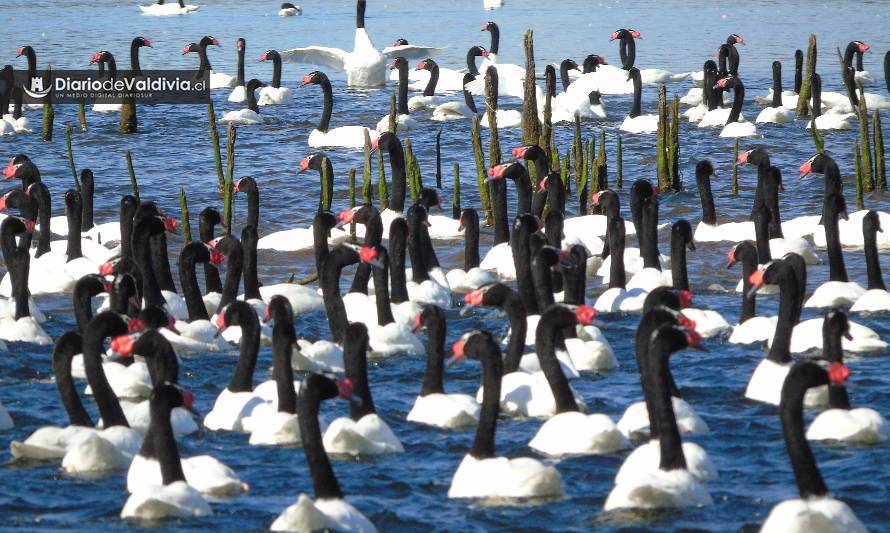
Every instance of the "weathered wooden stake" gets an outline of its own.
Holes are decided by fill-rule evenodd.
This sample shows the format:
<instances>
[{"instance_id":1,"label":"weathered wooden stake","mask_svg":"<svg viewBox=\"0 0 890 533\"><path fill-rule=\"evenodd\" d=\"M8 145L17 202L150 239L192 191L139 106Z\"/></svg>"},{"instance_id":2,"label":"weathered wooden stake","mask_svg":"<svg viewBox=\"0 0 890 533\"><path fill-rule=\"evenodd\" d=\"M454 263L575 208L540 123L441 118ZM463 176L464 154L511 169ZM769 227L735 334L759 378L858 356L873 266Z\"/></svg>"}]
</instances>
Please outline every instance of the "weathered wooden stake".
<instances>
[{"instance_id":1,"label":"weathered wooden stake","mask_svg":"<svg viewBox=\"0 0 890 533\"><path fill-rule=\"evenodd\" d=\"M809 101L811 94L811 78L815 71L817 59L817 43L815 34L810 34L806 60L806 64L798 99L796 111L798 117L805 117L809 115Z\"/></svg>"},{"instance_id":2,"label":"weathered wooden stake","mask_svg":"<svg viewBox=\"0 0 890 533\"><path fill-rule=\"evenodd\" d=\"M180 192L181 222L181 225L184 242L189 243L192 239L190 228L190 217L185 189L181 187Z\"/></svg>"},{"instance_id":3,"label":"weathered wooden stake","mask_svg":"<svg viewBox=\"0 0 890 533\"><path fill-rule=\"evenodd\" d=\"M533 32L530 28L524 35L523 42L525 57L524 97L522 111L522 144L528 145L537 143L541 136L541 128L538 119L538 115L536 95L535 72L534 43L533 45Z\"/></svg>"},{"instance_id":4,"label":"weathered wooden stake","mask_svg":"<svg viewBox=\"0 0 890 533\"><path fill-rule=\"evenodd\" d=\"M460 218L462 210L461 205L460 178L460 170L459 165L456 161L453 165L453 181L452 204L452 215L455 220L461 219Z\"/></svg>"},{"instance_id":5,"label":"weathered wooden stake","mask_svg":"<svg viewBox=\"0 0 890 533\"><path fill-rule=\"evenodd\" d=\"M136 177L131 154L130 150L125 150L125 159L130 181L131 187L131 192L138 202L140 198L138 182Z\"/></svg>"}]
</instances>

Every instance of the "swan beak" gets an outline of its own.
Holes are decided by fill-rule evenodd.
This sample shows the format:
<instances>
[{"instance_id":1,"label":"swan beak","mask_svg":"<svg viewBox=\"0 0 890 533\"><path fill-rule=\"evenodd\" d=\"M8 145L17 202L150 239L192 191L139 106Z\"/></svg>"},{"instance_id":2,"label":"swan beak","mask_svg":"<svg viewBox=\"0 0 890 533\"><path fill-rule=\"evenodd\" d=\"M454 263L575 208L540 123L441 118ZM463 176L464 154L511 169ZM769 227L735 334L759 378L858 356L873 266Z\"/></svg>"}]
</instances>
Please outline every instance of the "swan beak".
<instances>
[{"instance_id":1,"label":"swan beak","mask_svg":"<svg viewBox=\"0 0 890 533\"><path fill-rule=\"evenodd\" d=\"M760 286L756 286L752 286L749 290L745 295L746 299L750 299L754 298Z\"/></svg>"}]
</instances>

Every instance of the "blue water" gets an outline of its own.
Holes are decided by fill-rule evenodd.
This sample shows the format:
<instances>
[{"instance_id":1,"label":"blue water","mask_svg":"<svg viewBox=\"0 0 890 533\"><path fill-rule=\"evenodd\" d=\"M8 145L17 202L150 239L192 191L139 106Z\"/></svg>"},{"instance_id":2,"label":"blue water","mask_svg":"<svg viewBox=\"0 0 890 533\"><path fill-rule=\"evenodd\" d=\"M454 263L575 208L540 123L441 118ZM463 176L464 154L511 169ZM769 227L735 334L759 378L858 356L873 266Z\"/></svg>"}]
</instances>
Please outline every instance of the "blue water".
<instances>
[{"instance_id":1,"label":"blue water","mask_svg":"<svg viewBox=\"0 0 890 533\"><path fill-rule=\"evenodd\" d=\"M603 514L602 507L623 456L585 457L558 461L567 497L540 505L489 507L445 497L452 474L471 442L473 431L442 431L404 422L419 389L423 360L400 356L373 364L370 375L377 408L403 442L406 453L365 460L336 460L333 467L349 500L383 530L720 530L757 529L774 503L797 496L775 408L741 400L745 384L764 351L709 341L710 353L681 353L674 357L673 370L686 398L709 424L712 434L694 439L708 451L721 475L708 485L714 506L651 514ZM641 30L636 64L679 71L698 70L730 32L744 35L741 69L750 97L767 92L772 60L783 60L786 88L791 82L794 49L805 48L809 32L818 33L824 90L840 89L834 47L858 38L872 45L865 66L878 76L890 40L882 23L883 2L677 2L564 1L545 4L514 0L498 11L484 12L478 0L372 3L368 10L367 28L379 48L402 36L414 43L449 47L437 60L443 66L462 68L466 49L473 44L488 46L488 34L478 31L483 21L497 20L502 32L500 62L522 63L521 32L533 27L539 73L545 63L596 52L617 63L617 45L607 38L619 26ZM353 2L303 1L303 17L275 17L279 2L207 1L196 15L167 18L141 16L135 2L7 0L0 5L0 20L9 21L0 35L0 56L22 69L25 61L13 58L16 47L29 43L37 49L39 67L81 68L96 49L109 49L125 66L130 38L141 34L156 44L141 54L143 68L191 68L197 58L179 55L182 47L208 33L218 38L224 47L210 52L215 70L234 73L236 37L247 38L247 77L270 78L271 66L255 60L263 50L315 44L352 49ZM141 106L139 135L117 136L117 115L89 114L89 132L73 135L77 168L92 167L97 179L96 220L117 220L118 197L130 191L122 151L131 149L142 193L176 214L180 187L186 187L192 212L219 203L204 106ZM299 89L297 81L314 67L285 64L283 82L296 90L293 104L263 109L264 125L239 128L235 175L253 175L261 185L261 235L289 227L309 225L316 203L317 181L312 174L295 175L300 159L311 152L305 143L322 110L318 88ZM214 517L162 524L166 529L264 530L300 492L312 492L302 449L250 447L245 435L205 432L179 440L183 455L209 453L231 466L252 488L244 497L213 502ZM114 530L134 527L117 517L126 498L124 473L89 481L61 474L57 464L0 467L0 528ZM15 420L17 427L0 435L0 462L9 462L8 444L41 426L66 420L51 379L50 349L14 343L0 357L0 398ZM873 530L887 529L890 519L886 502L888 448L815 444L814 449L827 484ZM740 196L729 196L731 142L717 137L717 130L684 127L681 159L685 180L694 190L664 197L662 219L701 218L691 170L698 159L711 158L721 177L713 183L720 218L742 220L753 197L754 170L742 169ZM572 384L592 410L618 418L628 404L641 398L630 342L637 317L607 318L605 331L622 366L612 374L584 376ZM782 208L786 219L815 210L821 199L821 183L796 181L796 167L812 155L813 145L801 121L790 125L758 127L763 138L742 141L743 148L764 144L786 176ZM0 137L0 160L24 151L37 162L61 215L61 195L70 185L62 125L76 123L74 107L58 106L55 141L43 144L37 135ZM740 272L722 268L728 244L700 244L690 255L690 277L698 304L718 310L733 323L740 303L735 294L712 290L714 284L731 289ZM234 368L234 349L229 353L192 354L183 363L182 382L197 394L197 407L206 413ZM889 412L890 365L884 353L852 360L851 396L854 404ZM373 124L386 113L392 90L358 91L346 89L344 76L331 74L335 89L334 125ZM461 163L463 206L478 206L467 123L451 123L442 129L444 196L450 198L451 163ZM654 137L624 135L625 182L654 175ZM260 253L260 281L271 282L311 272L310 254ZM498 453L507 456L533 455L526 445L542 422L535 420L503 420L498 427ZM606 131L612 183L615 133L630 104L629 97L605 97L610 120L583 124L585 138ZM424 128L411 134L427 186L433 182L433 142L440 125L420 116ZM74 326L69 297L39 298L39 306L51 316L47 329L55 337ZM493 312L460 317L449 311L449 341L470 328L487 327L503 333L507 321ZM335 210L347 206L345 171L362 166L360 152L331 150L336 176ZM479 384L479 366L468 362L448 369L447 390L472 393ZM855 130L827 135L826 143L848 176ZM322 313L300 319L299 334L315 339L328 334ZM845 251L850 278L865 282L862 251ZM463 256L457 243L436 245L447 267L459 265ZM855 318L889 339L890 327L882 317ZM255 382L269 379L270 350L262 348ZM563 153L571 141L571 126L557 126L556 140ZM825 264L809 268L811 289L828 277ZM237 108L225 101L228 91L213 91L217 114ZM504 151L518 144L519 129L500 131ZM655 110L655 88L644 90L644 113ZM760 313L775 312L775 298L758 298ZM343 403L325 407L328 419L343 413ZM591 299L602 290L597 279L589 280ZM686 82L668 87L682 96L691 85ZM866 198L868 207L885 208L883 200ZM518 108L520 102L502 98L502 106ZM847 182L847 202L853 202L853 183ZM745 113L754 117L757 109L749 100ZM32 124L39 125L39 112L30 113ZM183 244L173 238L171 255Z\"/></svg>"}]
</instances>

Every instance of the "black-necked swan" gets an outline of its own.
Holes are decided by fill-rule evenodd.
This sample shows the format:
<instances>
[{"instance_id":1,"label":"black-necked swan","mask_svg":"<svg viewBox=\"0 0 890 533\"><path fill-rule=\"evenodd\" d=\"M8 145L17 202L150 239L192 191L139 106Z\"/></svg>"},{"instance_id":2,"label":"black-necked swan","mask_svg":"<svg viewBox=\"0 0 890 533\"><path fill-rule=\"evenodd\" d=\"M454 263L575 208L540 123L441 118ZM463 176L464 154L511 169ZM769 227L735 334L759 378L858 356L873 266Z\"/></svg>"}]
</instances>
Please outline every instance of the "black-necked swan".
<instances>
[{"instance_id":1,"label":"black-necked swan","mask_svg":"<svg viewBox=\"0 0 890 533\"><path fill-rule=\"evenodd\" d=\"M71 443L75 441L83 434L94 430L93 422L77 394L77 388L71 375L72 357L81 352L82 338L78 332L68 331L58 338L53 350L52 369L55 384L68 419L68 425L64 427L52 426L41 426L23 441L13 440L10 444L10 451L13 459L53 460L62 459Z\"/></svg>"},{"instance_id":2,"label":"black-necked swan","mask_svg":"<svg viewBox=\"0 0 890 533\"><path fill-rule=\"evenodd\" d=\"M427 353L426 369L423 378L421 390L411 410L406 417L407 421L445 428L459 428L475 425L479 417L480 406L471 395L456 393L445 393L444 386L445 355L444 350L446 330L445 312L437 306L427 305L416 318L416 327L425 329L427 333L426 349Z\"/></svg>"},{"instance_id":3,"label":"black-necked swan","mask_svg":"<svg viewBox=\"0 0 890 533\"><path fill-rule=\"evenodd\" d=\"M299 445L301 441L300 429L297 413L297 396L301 383L294 381L292 363L293 349L296 342L293 309L285 296L276 295L270 300L264 321L274 321L272 336L272 378L254 388L254 393L267 401L254 409L249 417L243 419L242 425L251 432L249 443L253 445Z\"/></svg>"},{"instance_id":4,"label":"black-necked swan","mask_svg":"<svg viewBox=\"0 0 890 533\"><path fill-rule=\"evenodd\" d=\"M520 370L521 363L525 349L527 332L526 309L525 305L517 292L505 284L501 283L495 283L472 291L464 296L464 302L468 307L485 306L499 308L507 318L509 322L509 336L506 342L507 346L505 351L503 365L503 374L507 375Z\"/></svg>"},{"instance_id":5,"label":"black-necked swan","mask_svg":"<svg viewBox=\"0 0 890 533\"><path fill-rule=\"evenodd\" d=\"M92 319L83 336L82 347L86 376L99 411L104 429L87 433L70 444L62 460L62 469L69 473L104 472L127 467L138 450L142 442L142 435L130 428L117 397L107 381L102 362L102 350L105 339L119 336L127 333L128 327L122 318L113 312L101 312Z\"/></svg>"},{"instance_id":6,"label":"black-necked swan","mask_svg":"<svg viewBox=\"0 0 890 533\"><path fill-rule=\"evenodd\" d=\"M329 130L330 119L333 111L333 94L331 84L326 74L320 71L315 71L302 77L302 87L311 84L321 85L324 101L322 114L318 126L309 134L308 145L313 148L322 147L334 147L363 148L365 143L365 132L367 131L372 143L380 137L380 132L361 126L342 126Z\"/></svg>"},{"instance_id":7,"label":"black-necked swan","mask_svg":"<svg viewBox=\"0 0 890 533\"><path fill-rule=\"evenodd\" d=\"M464 261L463 268L450 269L446 274L446 279L452 291L459 294L467 293L489 284L496 283L497 279L493 274L480 268L479 243L479 218L476 209L465 209L460 213L459 228L464 234Z\"/></svg>"},{"instance_id":8,"label":"black-necked swan","mask_svg":"<svg viewBox=\"0 0 890 533\"><path fill-rule=\"evenodd\" d=\"M742 263L742 281L741 294L742 304L738 322L727 341L734 344L748 344L766 341L776 326L777 318L773 316L759 316L755 315L756 305L756 294L750 292L752 285L749 277L758 269L758 254L754 242L747 240L738 244L729 250L727 268L737 263Z\"/></svg>"},{"instance_id":9,"label":"black-necked swan","mask_svg":"<svg viewBox=\"0 0 890 533\"><path fill-rule=\"evenodd\" d=\"M863 68L863 55L870 50L870 45L862 41L855 40L848 43L843 56L843 62L845 67L854 69L855 75L855 81L859 84L866 86L874 84L876 80L872 74ZM852 64L855 56L856 64Z\"/></svg>"},{"instance_id":10,"label":"black-necked swan","mask_svg":"<svg viewBox=\"0 0 890 533\"><path fill-rule=\"evenodd\" d=\"M147 491L151 487L161 485L164 463L170 450L157 441L159 432L169 438L181 434L179 420L183 417L190 419L189 413L197 415L188 402L182 406L177 406L167 413L163 420L158 420L157 413L151 399L140 405L140 418L149 418L146 422L147 430L142 446L130 465L127 474L127 490L131 493L135 494ZM235 496L249 489L247 485L240 480L230 468L212 456L201 455L181 459L180 464L188 484L202 494L219 497ZM149 359L159 356L169 358L172 363L177 359L168 342L156 331L149 330L133 344L133 350ZM155 385L155 390L163 390L166 386L175 385L176 381L162 380L165 374L172 378L176 378L176 369L158 373L160 382Z\"/></svg>"},{"instance_id":11,"label":"black-necked swan","mask_svg":"<svg viewBox=\"0 0 890 533\"><path fill-rule=\"evenodd\" d=\"M16 217L9 216L0 223L0 247L11 285L10 295L15 307L14 315L0 319L0 338L4 341L15 341L32 343L40 345L50 345L53 341L30 311L29 271L31 260L29 249L31 240L30 235L34 227L33 220L23 220Z\"/></svg>"},{"instance_id":12,"label":"black-necked swan","mask_svg":"<svg viewBox=\"0 0 890 533\"><path fill-rule=\"evenodd\" d=\"M459 70L441 68L432 58L427 58L417 63L413 73L428 73L428 76L422 76L410 86L414 90L423 90L423 95L410 97L408 105L411 111L422 109L434 109L440 102L440 98L435 96L436 91L443 92L464 91L466 73Z\"/></svg>"},{"instance_id":13,"label":"black-necked swan","mask_svg":"<svg viewBox=\"0 0 890 533\"><path fill-rule=\"evenodd\" d=\"M735 45L740 44L745 45L744 38L737 34L731 34L722 45L718 48L717 55L719 67L719 77L722 78L729 76L735 77L739 75L738 71L740 60L740 56Z\"/></svg>"},{"instance_id":14,"label":"black-necked swan","mask_svg":"<svg viewBox=\"0 0 890 533\"><path fill-rule=\"evenodd\" d=\"M407 60L403 57L396 57L390 62L389 69L398 71L397 103L395 121L396 131L408 131L417 129L418 123L410 115L410 110L408 104L408 72L409 68ZM377 122L376 129L379 132L383 132L390 131L390 116L388 113Z\"/></svg>"},{"instance_id":15,"label":"black-necked swan","mask_svg":"<svg viewBox=\"0 0 890 533\"><path fill-rule=\"evenodd\" d=\"M474 64L473 68L469 68L469 72L475 74L481 73L467 88L475 95L481 96L485 94L485 86L484 77L489 68L495 67L500 81L497 88L499 96L512 96L520 99L524 98L524 88L525 68L515 64L502 64L497 62L497 49L499 45L499 28L493 23L484 24L482 31L490 31L492 35L492 43L495 47L494 52L478 47L481 52L467 55L468 66L476 57L481 55L483 59L478 68L478 73Z\"/></svg>"},{"instance_id":16,"label":"black-necked swan","mask_svg":"<svg viewBox=\"0 0 890 533\"><path fill-rule=\"evenodd\" d=\"M695 241L702 242L740 241L753 238L754 234L754 226L752 221L718 223L711 185L711 177L716 175L712 163L706 159L696 163L695 174L702 207L702 217L700 222L696 227L694 235Z\"/></svg>"},{"instance_id":17,"label":"black-necked swan","mask_svg":"<svg viewBox=\"0 0 890 533\"><path fill-rule=\"evenodd\" d=\"M248 303L236 300L225 306L220 315L219 328L223 330L230 326L239 326L241 329L239 357L232 377L225 389L218 396L211 411L204 418L204 426L211 431L243 431L242 419L250 415L253 409L264 400L253 393L253 378L260 341L260 329L259 320L255 311Z\"/></svg>"},{"instance_id":18,"label":"black-necked swan","mask_svg":"<svg viewBox=\"0 0 890 533\"><path fill-rule=\"evenodd\" d=\"M887 440L886 421L882 415L873 409L867 408L852 408L844 381L838 380L828 384L828 409L819 414L813 421L807 431L806 436L807 440L845 442L867 444L877 444ZM848 317L843 311L834 309L826 313L823 324L823 357L829 361L829 372L837 373L839 378L850 372L842 370L843 360L842 337L851 338Z\"/></svg>"},{"instance_id":19,"label":"black-necked swan","mask_svg":"<svg viewBox=\"0 0 890 533\"><path fill-rule=\"evenodd\" d=\"M883 280L877 246L876 232L883 232L878 212L870 211L863 217L862 226L864 245L864 250L868 281L867 291L857 299L850 309L851 312L880 312L890 310L890 294L887 290Z\"/></svg>"},{"instance_id":20,"label":"black-necked swan","mask_svg":"<svg viewBox=\"0 0 890 533\"><path fill-rule=\"evenodd\" d=\"M255 78L248 81L245 88L246 94L245 100L247 107L237 110L228 112L218 119L218 123L225 124L248 125L254 125L262 123L263 119L260 115L255 93L258 89L267 86L262 82Z\"/></svg>"},{"instance_id":21,"label":"black-necked swan","mask_svg":"<svg viewBox=\"0 0 890 533\"><path fill-rule=\"evenodd\" d=\"M270 83L260 89L258 102L258 106L277 105L288 103L292 100L293 96L291 88L281 86L281 58L279 52L273 49L269 49L261 54L259 59L263 62L268 61L273 61L273 75Z\"/></svg>"},{"instance_id":22,"label":"black-necked swan","mask_svg":"<svg viewBox=\"0 0 890 533\"><path fill-rule=\"evenodd\" d=\"M165 334L168 338L180 352L201 351L215 351L228 349L228 343L215 333L219 330L210 320L210 315L203 299L198 285L196 269L198 263L214 265L221 263L224 257L221 251L213 249L205 242L194 241L185 245L180 253L178 260L178 271L182 293L188 313L187 320L176 321L177 334L165 329Z\"/></svg>"},{"instance_id":23,"label":"black-necked swan","mask_svg":"<svg viewBox=\"0 0 890 533\"><path fill-rule=\"evenodd\" d=\"M305 456L312 481L314 501L305 494L300 494L296 502L285 509L270 526L271 531L308 531L329 530L359 533L376 533L376 528L366 517L346 501L335 476L327 453L323 444L319 418L319 409L321 401L338 398L349 400L353 398L352 384L348 379L334 380L319 374L308 374L297 400L297 411Z\"/></svg>"},{"instance_id":24,"label":"black-necked swan","mask_svg":"<svg viewBox=\"0 0 890 533\"><path fill-rule=\"evenodd\" d=\"M640 72L635 66L626 73L626 79L633 82L633 103L631 111L621 124L620 129L622 131L635 134L656 132L658 128L658 114L641 115L641 97L642 85L640 77Z\"/></svg>"},{"instance_id":25,"label":"black-necked swan","mask_svg":"<svg viewBox=\"0 0 890 533\"><path fill-rule=\"evenodd\" d=\"M152 463L152 483L140 485L133 490L121 512L121 518L132 518L146 520L156 520L173 517L187 518L212 515L212 511L203 496L188 483L178 451L170 420L171 410L181 407L193 409L194 397L190 392L182 390L171 384L163 383L155 389L150 400L151 426L139 455L136 456L128 474L128 489L130 484L130 473L139 468L141 463ZM143 454L153 457L148 459Z\"/></svg>"},{"instance_id":26,"label":"black-necked swan","mask_svg":"<svg viewBox=\"0 0 890 533\"><path fill-rule=\"evenodd\" d=\"M848 120L856 116L851 109L844 113L836 112L831 112L823 113L822 108L822 97L823 97L821 76L817 73L813 73L811 77L811 115L814 119L806 124L807 129L812 128L814 123L816 129L821 131L842 130L848 130L853 127ZM832 97L836 94L823 93L829 103L835 101Z\"/></svg>"},{"instance_id":27,"label":"black-necked swan","mask_svg":"<svg viewBox=\"0 0 890 533\"><path fill-rule=\"evenodd\" d=\"M783 436L800 497L796 499L786 500L773 507L761 528L761 533L777 533L798 530L808 530L816 524L824 529L854 533L865 533L867 529L844 502L831 497L820 472L813 452L805 437L803 409L808 388L844 382L850 370L840 364L827 370L812 362L802 362L791 368L783 384L779 406Z\"/></svg>"},{"instance_id":28,"label":"black-necked swan","mask_svg":"<svg viewBox=\"0 0 890 533\"><path fill-rule=\"evenodd\" d=\"M465 358L479 360L482 365L482 377L484 391L479 420L473 445L458 467L452 479L448 492L448 498L497 498L559 497L564 494L561 476L556 468L531 458L518 458L512 459L496 456L495 439L497 420L500 409L502 362L500 348L488 332L473 331L464 335L453 346L454 357L458 360Z\"/></svg>"},{"instance_id":29,"label":"black-necked swan","mask_svg":"<svg viewBox=\"0 0 890 533\"><path fill-rule=\"evenodd\" d=\"M184 15L197 11L200 7L199 5L185 4L183 0L177 0L177 2L165 3L165 0L157 0L156 4L144 5L139 6L143 14L154 16L161 16Z\"/></svg>"},{"instance_id":30,"label":"black-necked swan","mask_svg":"<svg viewBox=\"0 0 890 533\"><path fill-rule=\"evenodd\" d=\"M112 54L107 51L104 50L93 53L89 61L90 65L97 63L102 64L107 63L108 67L108 72L104 76L106 80L112 81L116 80L117 75L116 62ZM94 112L119 112L121 109L121 104L117 103L95 103L92 108Z\"/></svg>"},{"instance_id":31,"label":"black-necked swan","mask_svg":"<svg viewBox=\"0 0 890 533\"><path fill-rule=\"evenodd\" d=\"M609 220L608 236L609 256L608 287L596 300L593 306L598 312L614 313L619 312L637 312L642 311L647 292L641 288L630 290L626 289L625 248L625 220L618 215Z\"/></svg>"},{"instance_id":32,"label":"black-necked swan","mask_svg":"<svg viewBox=\"0 0 890 533\"><path fill-rule=\"evenodd\" d=\"M580 306L575 309L557 304L548 308L542 315L537 327L535 347L543 371L551 388L556 404L556 413L543 424L529 443L529 447L548 456L612 454L617 451L629 448L630 444L609 416L602 414L583 414L555 356L557 339L565 328L573 328L579 325L589 325L595 312L587 306Z\"/></svg>"},{"instance_id":33,"label":"black-necked swan","mask_svg":"<svg viewBox=\"0 0 890 533\"><path fill-rule=\"evenodd\" d=\"M472 94L464 86L476 77L469 73L464 73L462 81L461 90L464 97L464 101L453 101L440 104L433 109L431 119L435 121L444 121L465 119L476 117L478 113Z\"/></svg>"},{"instance_id":34,"label":"black-necked swan","mask_svg":"<svg viewBox=\"0 0 890 533\"><path fill-rule=\"evenodd\" d=\"M611 78L613 83L622 83L621 70L627 71L634 67L635 59L635 39L641 38L641 34L639 31L630 29L620 29L610 34L610 41L619 40L619 51L622 64L622 69L603 69L602 73L607 79ZM641 75L643 82L648 85L663 84L661 83L681 81L689 76L690 72L675 74L663 69L641 69Z\"/></svg>"},{"instance_id":35,"label":"black-necked swan","mask_svg":"<svg viewBox=\"0 0 890 533\"><path fill-rule=\"evenodd\" d=\"M650 388L653 420L657 420L658 438L658 468L642 468L622 476L620 472L604 506L605 511L620 509L651 509L709 505L712 501L707 489L689 470L682 440L673 408L667 370L669 358L673 352L689 347L697 348L702 339L694 331L669 323L662 325L652 333L648 348L647 384ZM634 459L632 454L628 461Z\"/></svg>"},{"instance_id":36,"label":"black-necked swan","mask_svg":"<svg viewBox=\"0 0 890 533\"><path fill-rule=\"evenodd\" d=\"M281 5L278 12L278 16L283 17L301 15L302 11L301 7L289 2L281 3Z\"/></svg>"},{"instance_id":37,"label":"black-necked swan","mask_svg":"<svg viewBox=\"0 0 890 533\"><path fill-rule=\"evenodd\" d=\"M716 88L724 90L733 89L733 103L719 137L728 138L735 138L752 136L757 135L757 130L754 124L746 121L741 115L741 111L744 101L745 90L744 85L740 77L730 76L730 77L719 79L716 84ZM701 127L705 120L698 125Z\"/></svg>"},{"instance_id":38,"label":"black-necked swan","mask_svg":"<svg viewBox=\"0 0 890 533\"><path fill-rule=\"evenodd\" d=\"M408 234L408 250L412 266L412 279L406 283L410 301L422 304L432 304L446 309L450 307L452 294L443 270L440 266L434 250L427 226L428 213L425 207L418 203L410 207L407 212Z\"/></svg>"},{"instance_id":39,"label":"black-necked swan","mask_svg":"<svg viewBox=\"0 0 890 533\"><path fill-rule=\"evenodd\" d=\"M492 107L495 111L496 121L498 128L509 128L518 127L521 123L521 112L516 109L501 109L498 105L497 101L499 96L497 93L493 93L492 97L494 101ZM472 95L480 90L472 88L484 83L485 76L491 78L493 86L500 87L500 83L498 71L494 66L490 66L484 74L477 74L475 80L468 81L465 77L465 99L468 103L468 106L475 109L475 104L469 106L469 102L473 100ZM480 125L485 128L491 128L491 124L489 120L487 112L480 117ZM472 63L473 59L471 55L474 49L481 49L481 47L473 47L468 54L468 62Z\"/></svg>"},{"instance_id":40,"label":"black-necked swan","mask_svg":"<svg viewBox=\"0 0 890 533\"><path fill-rule=\"evenodd\" d=\"M228 88L233 88L237 82L237 78L224 73L217 72L213 72L212 66L207 55L207 47L211 45L221 46L219 40L212 36L203 36L198 43L189 43L183 48L182 55L190 53L197 53L200 59L198 76L209 82L209 89Z\"/></svg>"},{"instance_id":41,"label":"black-necked swan","mask_svg":"<svg viewBox=\"0 0 890 533\"><path fill-rule=\"evenodd\" d=\"M387 60L400 56L409 59L421 59L438 53L441 49L432 47L413 45L402 45L386 48L381 52L375 48L365 28L365 18L366 0L358 0L356 4L356 26L353 52L349 52L340 49L318 46L311 46L286 50L281 52L282 60L292 62L310 64L345 72L349 87L380 87L385 85Z\"/></svg>"},{"instance_id":42,"label":"black-necked swan","mask_svg":"<svg viewBox=\"0 0 890 533\"><path fill-rule=\"evenodd\" d=\"M781 69L781 63L775 60L772 65L773 79L772 97L768 107L761 111L755 119L755 124L766 123L782 124L793 120L795 115L794 110L791 105L785 106L782 99L785 95L782 90ZM793 97L789 94L788 96L790 105Z\"/></svg>"},{"instance_id":43,"label":"black-necked swan","mask_svg":"<svg viewBox=\"0 0 890 533\"><path fill-rule=\"evenodd\" d=\"M654 442L659 436L657 422L653 428L652 419L648 409L651 402L648 349L648 343L654 331L664 324L669 323L695 330L696 324L685 315L692 298L691 293L662 286L647 295L644 306L644 312L637 329L634 342L635 356L645 401L635 403L628 406L618 423L618 427L629 439L648 438ZM669 365L666 369L674 412L680 432L686 435L703 435L709 433L709 427L689 403L682 399ZM684 443L684 450L690 462L690 471L704 481L716 477L716 471L701 447L694 443ZM644 451L645 447L640 447L636 460L643 461L652 460L651 451ZM633 470L634 461L626 461L628 469ZM649 465L655 467L657 460Z\"/></svg>"},{"instance_id":44,"label":"black-necked swan","mask_svg":"<svg viewBox=\"0 0 890 533\"><path fill-rule=\"evenodd\" d=\"M377 455L389 453L399 453L404 451L403 446L386 423L376 412L368 382L367 355L369 348L368 328L362 323L351 323L346 328L343 348L344 352L345 375L354 387L354 394L362 401L351 403L349 417L339 417L331 422L324 434L323 441L325 450L330 453L356 456L363 455Z\"/></svg>"},{"instance_id":45,"label":"black-necked swan","mask_svg":"<svg viewBox=\"0 0 890 533\"><path fill-rule=\"evenodd\" d=\"M236 79L236 84L229 96L228 101L232 103L245 103L246 97L244 67L244 59L246 51L246 40L243 38L238 38L236 42L237 56Z\"/></svg>"}]
</instances>

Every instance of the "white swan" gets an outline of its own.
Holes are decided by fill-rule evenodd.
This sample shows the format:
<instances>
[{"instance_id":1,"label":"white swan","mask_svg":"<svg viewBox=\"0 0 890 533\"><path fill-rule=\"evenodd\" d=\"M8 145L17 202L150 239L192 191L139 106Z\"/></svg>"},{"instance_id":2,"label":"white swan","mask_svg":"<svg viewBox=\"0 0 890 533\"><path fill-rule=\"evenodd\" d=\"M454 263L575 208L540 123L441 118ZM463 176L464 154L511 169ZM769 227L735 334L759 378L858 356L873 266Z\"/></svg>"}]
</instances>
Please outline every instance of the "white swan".
<instances>
[{"instance_id":1,"label":"white swan","mask_svg":"<svg viewBox=\"0 0 890 533\"><path fill-rule=\"evenodd\" d=\"M164 0L159 0L157 3L149 5L140 5L139 7L143 14L154 16L162 16L185 15L196 11L201 7L197 5L185 4L183 0L178 0L177 2L165 3Z\"/></svg>"}]
</instances>

